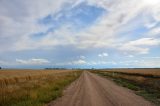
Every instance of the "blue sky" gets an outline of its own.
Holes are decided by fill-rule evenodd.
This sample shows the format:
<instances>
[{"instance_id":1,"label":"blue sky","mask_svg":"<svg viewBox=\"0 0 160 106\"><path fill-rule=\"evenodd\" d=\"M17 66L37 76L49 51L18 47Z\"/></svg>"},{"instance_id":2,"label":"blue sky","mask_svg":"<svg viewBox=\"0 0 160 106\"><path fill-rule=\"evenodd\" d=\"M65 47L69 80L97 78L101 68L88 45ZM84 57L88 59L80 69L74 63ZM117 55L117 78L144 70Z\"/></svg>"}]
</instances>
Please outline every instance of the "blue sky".
<instances>
[{"instance_id":1,"label":"blue sky","mask_svg":"<svg viewBox=\"0 0 160 106\"><path fill-rule=\"evenodd\" d=\"M65 0L29 0L25 1L17 0L0 0L0 5L0 66L7 68L37 68L54 67L77 68L114 68L123 67L127 68L152 67L160 67L160 0L154 0L114 0Z\"/></svg>"}]
</instances>

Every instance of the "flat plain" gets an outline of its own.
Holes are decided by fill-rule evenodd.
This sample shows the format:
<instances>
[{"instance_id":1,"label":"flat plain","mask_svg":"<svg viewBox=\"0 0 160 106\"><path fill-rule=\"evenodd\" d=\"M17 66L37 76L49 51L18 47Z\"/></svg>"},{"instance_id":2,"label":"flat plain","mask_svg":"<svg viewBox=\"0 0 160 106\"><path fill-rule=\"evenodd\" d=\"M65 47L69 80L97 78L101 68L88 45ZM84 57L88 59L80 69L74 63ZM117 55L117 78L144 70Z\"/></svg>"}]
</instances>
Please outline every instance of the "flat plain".
<instances>
[{"instance_id":1,"label":"flat plain","mask_svg":"<svg viewBox=\"0 0 160 106\"><path fill-rule=\"evenodd\" d=\"M94 70L24 70L14 70L0 70L0 106L59 106L116 106L149 106L160 105L160 75L160 69L116 69Z\"/></svg>"}]
</instances>

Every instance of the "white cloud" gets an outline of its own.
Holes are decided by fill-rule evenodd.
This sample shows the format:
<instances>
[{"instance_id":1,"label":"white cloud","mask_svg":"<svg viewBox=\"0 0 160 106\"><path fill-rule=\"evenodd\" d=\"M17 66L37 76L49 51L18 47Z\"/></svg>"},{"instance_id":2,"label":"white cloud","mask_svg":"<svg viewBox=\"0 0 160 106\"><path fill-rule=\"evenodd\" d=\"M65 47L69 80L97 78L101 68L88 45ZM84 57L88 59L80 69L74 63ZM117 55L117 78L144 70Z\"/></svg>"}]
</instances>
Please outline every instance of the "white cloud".
<instances>
[{"instance_id":1,"label":"white cloud","mask_svg":"<svg viewBox=\"0 0 160 106\"><path fill-rule=\"evenodd\" d=\"M160 43L160 39L148 38L142 38L134 41L130 41L128 44L130 45L137 46L150 46L159 45Z\"/></svg>"},{"instance_id":2,"label":"white cloud","mask_svg":"<svg viewBox=\"0 0 160 106\"><path fill-rule=\"evenodd\" d=\"M29 37L34 33L47 31L50 26L43 26L38 24L38 20L43 18L50 14L54 14L59 11L63 8L63 6L66 2L65 0L52 1L48 0L33 0L35 1L29 0L26 1L16 0L12 2L11 2L8 0L4 0L0 1L0 23L1 21L0 28L0 46L2 49L0 51L12 51L23 50L36 49L43 45L44 44L39 43L35 43L37 42ZM70 1L71 2L67 2L68 3L72 2Z\"/></svg>"},{"instance_id":3,"label":"white cloud","mask_svg":"<svg viewBox=\"0 0 160 106\"><path fill-rule=\"evenodd\" d=\"M149 61L141 61L137 64L135 64L136 66L147 67L151 67L155 68L156 67L160 67L160 60L151 60Z\"/></svg>"},{"instance_id":4,"label":"white cloud","mask_svg":"<svg viewBox=\"0 0 160 106\"><path fill-rule=\"evenodd\" d=\"M149 51L149 47L147 46L155 46L160 45L160 39L148 38L142 38L137 40L126 42L128 43L121 44L120 48L119 49L123 51L136 53L139 54L147 54Z\"/></svg>"},{"instance_id":5,"label":"white cloud","mask_svg":"<svg viewBox=\"0 0 160 106\"><path fill-rule=\"evenodd\" d=\"M74 60L70 61L57 63L53 64L54 65L58 66L71 65L84 65L88 63L83 59L77 59L79 60Z\"/></svg>"},{"instance_id":6,"label":"white cloud","mask_svg":"<svg viewBox=\"0 0 160 106\"><path fill-rule=\"evenodd\" d=\"M160 36L160 27L156 27L156 28L151 29L148 34L150 36Z\"/></svg>"},{"instance_id":7,"label":"white cloud","mask_svg":"<svg viewBox=\"0 0 160 106\"><path fill-rule=\"evenodd\" d=\"M125 57L133 58L135 56L133 55L128 55Z\"/></svg>"},{"instance_id":8,"label":"white cloud","mask_svg":"<svg viewBox=\"0 0 160 106\"><path fill-rule=\"evenodd\" d=\"M125 61L119 62L120 64L133 67L150 67L151 68L160 67L160 60L159 59L157 60L149 59L151 60L145 60L141 59L143 60L135 60Z\"/></svg>"},{"instance_id":9,"label":"white cloud","mask_svg":"<svg viewBox=\"0 0 160 106\"><path fill-rule=\"evenodd\" d=\"M76 65L80 65L88 63L84 60L82 59L78 59L80 60L72 61L72 64Z\"/></svg>"},{"instance_id":10,"label":"white cloud","mask_svg":"<svg viewBox=\"0 0 160 106\"><path fill-rule=\"evenodd\" d=\"M100 57L107 57L108 55L108 53L102 53L97 55Z\"/></svg>"},{"instance_id":11,"label":"white cloud","mask_svg":"<svg viewBox=\"0 0 160 106\"><path fill-rule=\"evenodd\" d=\"M150 59L160 59L160 57L143 57L141 58Z\"/></svg>"},{"instance_id":12,"label":"white cloud","mask_svg":"<svg viewBox=\"0 0 160 106\"><path fill-rule=\"evenodd\" d=\"M107 65L112 64L110 65L114 65L118 64L114 61L98 61L98 63L96 64L103 65Z\"/></svg>"},{"instance_id":13,"label":"white cloud","mask_svg":"<svg viewBox=\"0 0 160 106\"><path fill-rule=\"evenodd\" d=\"M39 32L45 32L48 28L48 26L44 26L37 24L37 20L43 18L49 14L53 15L61 10L66 9L65 5L72 5L67 7L68 8L72 8L78 5L84 1L82 0L75 1L73 0L69 1L61 0L57 1L43 0L33 0L35 1L28 0L24 2L17 0L18 8L14 2L11 2L7 1L1 1L0 10L0 15L1 13L0 19L1 23L0 28L1 35L0 37L3 41L0 42L2 46L3 44L1 51L9 50L13 51L22 50L26 50L44 48L53 48L58 45L73 45L78 48L88 49L89 48L112 48L119 49L115 47L118 43L122 43L118 33L125 30L129 30L126 24L128 24L132 21L139 15L143 13L144 15L143 17L147 17L145 15L149 15L153 17L156 21L156 23L159 22L159 17L158 13L159 9L158 1L144 0L137 1L137 0L128 1L122 0L113 1L105 0L100 1L96 0L86 0L89 5L92 5L106 9L107 12L105 13L95 21L93 25L77 33L71 30L73 26L68 23L59 29L57 29L54 33L50 33L41 40L37 41L29 37L31 34ZM132 47L134 49L138 49L146 52L149 50L145 49ZM134 29L135 25L130 28ZM143 21L141 18L138 20ZM8 42L10 43L5 43Z\"/></svg>"},{"instance_id":14,"label":"white cloud","mask_svg":"<svg viewBox=\"0 0 160 106\"><path fill-rule=\"evenodd\" d=\"M16 59L16 62L20 64L27 65L41 65L50 63L47 59L43 59L33 58L32 59L24 60L20 59Z\"/></svg>"},{"instance_id":15,"label":"white cloud","mask_svg":"<svg viewBox=\"0 0 160 106\"><path fill-rule=\"evenodd\" d=\"M62 0L55 1L47 0L26 0L28 1L15 0L11 3L10 0L1 0L0 3L0 53L5 51L6 53L16 51L24 51L44 49L53 49L57 47L72 47L76 50L84 50L88 51L91 49L100 49L107 50L110 54L110 50L116 51L117 55L118 54L126 52L129 57L136 57L136 54L145 54L149 53L152 49L152 47L158 47L157 52L160 44L159 34L160 36L160 30L159 26L160 18L160 1L158 0L101 0L68 0L70 1ZM91 5L96 7L105 9L106 11L100 16L90 25L86 27L75 30L75 26L70 22L63 22L60 26L39 39L33 38L32 34L43 32L45 33L54 23L52 23L49 25L41 25L38 23L40 19L42 19L47 16L50 15L54 17L56 13L55 21L59 19L58 18L64 14L70 15L75 13L70 12L71 14L64 13L66 10L69 11L80 4L83 2L87 5ZM90 64L116 64L116 62L96 61L87 61L86 56L79 56L77 60L73 60L69 62L63 63L56 63L61 65L68 64L68 65L79 64L83 65ZM20 64L42 64L49 63L49 61L44 59L33 59L35 58L26 60L20 59L15 60ZM111 57L106 53L102 53L97 55L100 57ZM9 64L6 62L0 61L1 64Z\"/></svg>"},{"instance_id":16,"label":"white cloud","mask_svg":"<svg viewBox=\"0 0 160 106\"><path fill-rule=\"evenodd\" d=\"M81 59L77 60L76 60L65 62L57 63L53 64L58 66L71 65L87 65L85 66L92 65L116 65L118 64L114 61L92 61L88 60L88 61Z\"/></svg>"}]
</instances>

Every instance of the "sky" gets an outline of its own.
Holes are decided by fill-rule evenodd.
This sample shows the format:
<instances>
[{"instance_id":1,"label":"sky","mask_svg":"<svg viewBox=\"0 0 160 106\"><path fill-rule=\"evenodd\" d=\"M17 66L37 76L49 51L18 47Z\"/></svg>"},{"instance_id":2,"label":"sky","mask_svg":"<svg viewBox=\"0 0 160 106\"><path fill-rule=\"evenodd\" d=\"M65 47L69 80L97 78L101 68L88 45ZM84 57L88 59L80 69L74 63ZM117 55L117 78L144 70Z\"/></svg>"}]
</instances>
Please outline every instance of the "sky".
<instances>
[{"instance_id":1,"label":"sky","mask_svg":"<svg viewBox=\"0 0 160 106\"><path fill-rule=\"evenodd\" d=\"M71 68L151 68L160 67L160 0L24 0L0 0L0 66L6 68L44 68L48 67Z\"/></svg>"}]
</instances>

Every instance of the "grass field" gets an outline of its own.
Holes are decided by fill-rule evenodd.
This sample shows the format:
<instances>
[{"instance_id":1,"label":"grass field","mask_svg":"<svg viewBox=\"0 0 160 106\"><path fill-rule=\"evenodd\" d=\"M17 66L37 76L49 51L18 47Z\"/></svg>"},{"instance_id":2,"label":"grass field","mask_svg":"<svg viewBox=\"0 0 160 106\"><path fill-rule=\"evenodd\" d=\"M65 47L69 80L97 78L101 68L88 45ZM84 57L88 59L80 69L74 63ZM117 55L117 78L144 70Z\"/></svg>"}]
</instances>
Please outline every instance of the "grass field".
<instances>
[{"instance_id":1,"label":"grass field","mask_svg":"<svg viewBox=\"0 0 160 106\"><path fill-rule=\"evenodd\" d=\"M62 95L62 90L69 84L80 76L81 72L82 71L66 70L0 70L0 106L42 106L51 101Z\"/></svg>"},{"instance_id":2,"label":"grass field","mask_svg":"<svg viewBox=\"0 0 160 106\"><path fill-rule=\"evenodd\" d=\"M142 96L148 100L149 100L158 105L159 106L160 104L160 69L112 69L108 70L98 70L93 72L103 76L107 78L109 78L114 81L118 84L122 86L126 87L135 91L135 93Z\"/></svg>"}]
</instances>

